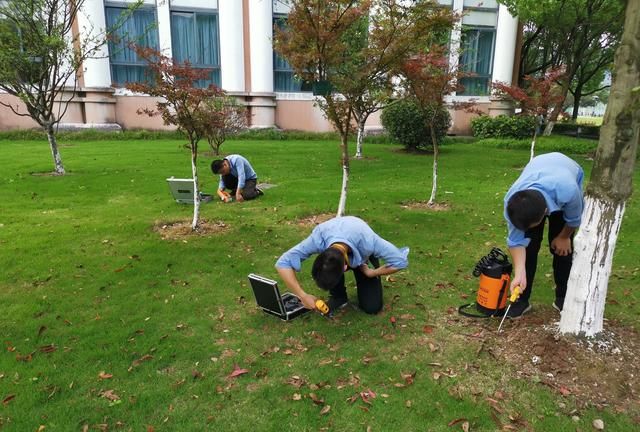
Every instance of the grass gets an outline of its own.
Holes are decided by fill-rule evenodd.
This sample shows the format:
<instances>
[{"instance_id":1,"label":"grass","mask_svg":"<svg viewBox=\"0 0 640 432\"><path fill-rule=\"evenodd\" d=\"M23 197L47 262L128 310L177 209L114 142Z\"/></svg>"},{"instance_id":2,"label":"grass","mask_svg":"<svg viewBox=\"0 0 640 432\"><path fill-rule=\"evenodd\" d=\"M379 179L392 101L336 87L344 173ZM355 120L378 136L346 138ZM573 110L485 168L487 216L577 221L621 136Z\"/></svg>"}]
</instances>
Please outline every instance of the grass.
<instances>
[{"instance_id":1,"label":"grass","mask_svg":"<svg viewBox=\"0 0 640 432\"><path fill-rule=\"evenodd\" d=\"M262 181L278 184L258 200L239 205L214 202L202 206L203 219L226 222L228 230L213 237L192 237L179 241L164 241L152 229L154 223L190 219L192 208L171 202L165 177L190 177L189 157L180 140L62 141L61 155L69 174L60 178L32 174L53 169L45 141L0 141L2 196L0 203L0 325L3 345L0 366L0 431L35 431L42 425L49 431L91 430L174 431L227 430L351 430L449 431L462 425L448 426L453 420L467 418L473 431L497 429L486 399L498 391L505 395L503 421L518 413L534 431L590 429L593 418L604 418L608 430L633 430L633 417L613 410L583 409L577 424L557 407L562 403L570 408L578 403L518 376L488 355L477 355L476 348L453 338L441 319L475 293L478 281L468 276L476 261L494 245L504 247L505 224L502 218L502 197L528 159L528 148L514 150L454 141L440 150L439 199L451 208L441 212L404 209L400 203L429 198L432 157L401 153L396 145L372 144L364 147L366 159L353 161L347 212L366 219L379 234L399 246L411 246L410 267L385 282L385 311L373 317L351 310L332 322L312 313L287 324L256 310L246 276L250 271L274 277L276 257L308 235L311 229L295 223L302 217L336 210L340 185L339 148L334 141L228 141L222 150L248 156ZM606 315L636 328L640 284L637 271L640 212L635 196L629 201L617 248L609 297L626 299L607 306ZM542 257L532 302L549 305L552 299L550 260ZM207 168L212 157L202 156L198 165L204 189L212 193L217 183ZM308 261L299 275L304 287L315 294ZM370 389L378 396L368 404L348 399ZM452 377L435 379L434 364L438 364ZM590 172L591 160L574 154L575 159ZM250 371L236 378L228 378L236 366ZM349 294L355 299L352 276L347 276ZM395 327L390 324L391 315L399 318ZM416 372L412 385L406 375Z\"/></svg>"}]
</instances>

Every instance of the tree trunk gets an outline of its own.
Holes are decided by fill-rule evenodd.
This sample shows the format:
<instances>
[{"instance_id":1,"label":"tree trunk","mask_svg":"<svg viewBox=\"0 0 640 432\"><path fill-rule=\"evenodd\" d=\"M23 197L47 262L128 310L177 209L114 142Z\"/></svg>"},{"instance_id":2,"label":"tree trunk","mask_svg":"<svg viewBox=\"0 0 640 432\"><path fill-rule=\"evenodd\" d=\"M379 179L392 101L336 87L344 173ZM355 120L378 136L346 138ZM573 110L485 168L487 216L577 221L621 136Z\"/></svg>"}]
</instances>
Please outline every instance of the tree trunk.
<instances>
[{"instance_id":1,"label":"tree trunk","mask_svg":"<svg viewBox=\"0 0 640 432\"><path fill-rule=\"evenodd\" d=\"M534 158L535 154L535 147L537 136L537 130L538 126L537 125L535 131L534 129L534 134L531 145L530 152L530 160L532 160Z\"/></svg>"},{"instance_id":2,"label":"tree trunk","mask_svg":"<svg viewBox=\"0 0 640 432\"><path fill-rule=\"evenodd\" d=\"M65 171L58 148L55 134L53 126L49 126L46 130L47 136L51 151L54 162L55 170L56 174L60 175L64 175Z\"/></svg>"},{"instance_id":3,"label":"tree trunk","mask_svg":"<svg viewBox=\"0 0 640 432\"><path fill-rule=\"evenodd\" d=\"M572 120L576 122L579 113L580 103L580 102L582 95L582 87L581 85L576 88L576 90L573 95L574 97L574 101L572 113Z\"/></svg>"},{"instance_id":4,"label":"tree trunk","mask_svg":"<svg viewBox=\"0 0 640 432\"><path fill-rule=\"evenodd\" d=\"M433 171L432 186L431 195L427 204L429 206L435 205L435 201L437 189L437 184L438 162L438 145L433 124L429 125L434 155L433 164Z\"/></svg>"},{"instance_id":5,"label":"tree trunk","mask_svg":"<svg viewBox=\"0 0 640 432\"><path fill-rule=\"evenodd\" d=\"M348 142L348 137L345 133L341 137L342 163L343 174L341 191L338 209L337 213L337 217L344 216L345 212L350 169L349 165Z\"/></svg>"},{"instance_id":6,"label":"tree trunk","mask_svg":"<svg viewBox=\"0 0 640 432\"><path fill-rule=\"evenodd\" d=\"M626 201L631 194L633 173L640 134L640 38L636 37L640 25L640 0L628 0L625 23L621 44L616 53L611 94L605 115L590 181L587 189L585 209L583 213L583 223L575 240L575 254L560 324L560 332L578 335L594 336L602 331L606 296L613 255Z\"/></svg>"},{"instance_id":7,"label":"tree trunk","mask_svg":"<svg viewBox=\"0 0 640 432\"><path fill-rule=\"evenodd\" d=\"M570 74L568 73L565 77L561 88L562 100L558 101L554 107L550 115L543 134L545 136L550 136L552 132L554 126L559 116L562 111L562 108L567 96L573 76L575 75L575 71Z\"/></svg>"},{"instance_id":8,"label":"tree trunk","mask_svg":"<svg viewBox=\"0 0 640 432\"><path fill-rule=\"evenodd\" d=\"M200 195L198 187L198 183L197 164L196 166L197 158L197 147L192 146L191 153L191 157L192 173L194 185L194 208L192 224L192 230L196 230L198 226L199 219L200 199Z\"/></svg>"},{"instance_id":9,"label":"tree trunk","mask_svg":"<svg viewBox=\"0 0 640 432\"><path fill-rule=\"evenodd\" d=\"M359 120L358 121L357 139L356 146L356 153L354 157L358 159L362 158L362 149L363 141L365 133L365 129L366 117L362 116L365 117Z\"/></svg>"}]
</instances>

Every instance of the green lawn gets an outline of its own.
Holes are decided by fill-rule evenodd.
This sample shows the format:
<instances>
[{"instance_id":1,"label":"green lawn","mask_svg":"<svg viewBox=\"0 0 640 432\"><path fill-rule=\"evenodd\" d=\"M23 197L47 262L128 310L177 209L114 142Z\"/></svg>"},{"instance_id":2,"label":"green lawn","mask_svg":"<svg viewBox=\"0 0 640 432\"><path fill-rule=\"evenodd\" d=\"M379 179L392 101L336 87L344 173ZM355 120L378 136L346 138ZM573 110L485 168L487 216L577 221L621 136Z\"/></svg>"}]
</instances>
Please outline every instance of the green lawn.
<instances>
[{"instance_id":1,"label":"green lawn","mask_svg":"<svg viewBox=\"0 0 640 432\"><path fill-rule=\"evenodd\" d=\"M190 177L189 155L179 140L62 142L61 154L69 174L61 178L30 174L53 169L47 142L0 141L0 325L2 340L0 363L0 431L68 431L92 430L171 431L321 430L342 431L459 431L463 422L448 426L453 420L466 418L472 431L497 430L496 414L505 425L516 412L527 422L529 430L590 430L592 419L603 418L608 430L634 430L634 412L619 414L613 409L580 409L578 423L569 414L576 401L520 376L471 344L452 337L444 319L452 307L473 299L478 280L468 277L476 261L494 245L504 247L503 195L529 157L528 149L508 150L460 142L441 147L439 200L450 205L448 212L402 208L404 201L429 199L432 157L405 154L388 144L365 144L366 159L353 161L347 212L365 219L379 234L399 246L411 246L410 268L385 281L385 311L373 317L351 309L333 322L313 313L287 324L257 311L246 277L251 271L275 278L274 260L309 233L312 227L298 225L298 218L336 210L341 182L338 143L326 141L228 141L222 150L248 156L262 181L278 184L258 200L241 204L208 203L202 206L201 217L229 225L225 233L167 242L151 229L155 223L190 219L193 208L172 202L165 177ZM629 201L616 252L609 296L621 300L607 306L606 316L638 328L640 207L635 197ZM532 302L543 310L552 302L550 259L543 254ZM207 167L213 157L202 155L198 163L204 190L213 193L217 183ZM494 398L497 391L505 396L502 413L491 412L486 398ZM309 261L299 276L308 291L321 295L311 284ZM368 402L349 400L365 390L376 393ZM592 162L582 155L573 156L589 173ZM236 365L250 372L235 378L228 378ZM350 295L355 298L352 275L347 277ZM473 394L459 390L473 383ZM391 315L399 319L395 327L390 324ZM434 375L436 369L451 377Z\"/></svg>"}]
</instances>

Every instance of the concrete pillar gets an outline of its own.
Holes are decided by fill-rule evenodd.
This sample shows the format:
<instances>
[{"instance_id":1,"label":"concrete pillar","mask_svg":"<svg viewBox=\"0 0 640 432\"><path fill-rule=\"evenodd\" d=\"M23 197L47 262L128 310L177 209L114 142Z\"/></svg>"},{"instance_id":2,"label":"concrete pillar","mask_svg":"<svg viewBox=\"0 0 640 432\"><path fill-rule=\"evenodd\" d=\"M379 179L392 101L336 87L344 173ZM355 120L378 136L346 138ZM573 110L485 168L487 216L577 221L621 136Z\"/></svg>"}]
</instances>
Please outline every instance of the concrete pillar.
<instances>
[{"instance_id":1,"label":"concrete pillar","mask_svg":"<svg viewBox=\"0 0 640 432\"><path fill-rule=\"evenodd\" d=\"M78 26L78 31L83 39L104 36L106 25L105 9L103 0L86 1L77 16ZM85 87L96 88L107 88L111 87L110 65L108 55L108 49L105 44L98 51L92 59L88 59L83 62L82 69L82 74Z\"/></svg>"},{"instance_id":2,"label":"concrete pillar","mask_svg":"<svg viewBox=\"0 0 640 432\"><path fill-rule=\"evenodd\" d=\"M494 55L494 61L492 77L492 82L501 82L510 85L512 84L518 25L518 20L510 14L506 6L500 4L498 12L498 16L496 32L496 41ZM489 115L493 117L503 114L508 115L513 114L513 104L509 101L497 96L490 96Z\"/></svg>"},{"instance_id":3,"label":"concrete pillar","mask_svg":"<svg viewBox=\"0 0 640 432\"><path fill-rule=\"evenodd\" d=\"M250 59L250 81L251 85L248 103L250 107L252 116L252 127L273 127L275 123L275 96L273 82L273 0L250 0L244 4L248 4L250 37L249 45Z\"/></svg>"},{"instance_id":4,"label":"concrete pillar","mask_svg":"<svg viewBox=\"0 0 640 432\"><path fill-rule=\"evenodd\" d=\"M170 5L169 1L164 1L156 0L156 9L158 25L157 32L158 30L158 37L159 49L162 54L168 57L172 57L171 21L170 12ZM154 29L150 31L156 31Z\"/></svg>"},{"instance_id":5,"label":"concrete pillar","mask_svg":"<svg viewBox=\"0 0 640 432\"><path fill-rule=\"evenodd\" d=\"M512 83L513 68L516 45L518 24L518 20L510 14L506 6L501 4L499 7L496 34L496 39L492 81L499 81L508 85Z\"/></svg>"},{"instance_id":6,"label":"concrete pillar","mask_svg":"<svg viewBox=\"0 0 640 432\"><path fill-rule=\"evenodd\" d=\"M220 48L221 74L221 85L224 90L230 92L245 92L244 78L245 76L244 53L243 30L243 5L241 0L232 1L224 0L219 2L218 16L219 20Z\"/></svg>"}]
</instances>

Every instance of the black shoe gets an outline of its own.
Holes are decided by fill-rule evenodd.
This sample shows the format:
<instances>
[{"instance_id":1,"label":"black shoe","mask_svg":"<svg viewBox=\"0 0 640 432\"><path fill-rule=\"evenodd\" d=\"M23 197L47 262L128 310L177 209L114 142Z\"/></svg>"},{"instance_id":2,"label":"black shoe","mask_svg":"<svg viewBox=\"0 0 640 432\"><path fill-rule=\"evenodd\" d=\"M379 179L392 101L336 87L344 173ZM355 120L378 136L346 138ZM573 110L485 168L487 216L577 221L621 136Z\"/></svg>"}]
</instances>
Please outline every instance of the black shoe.
<instances>
[{"instance_id":1,"label":"black shoe","mask_svg":"<svg viewBox=\"0 0 640 432\"><path fill-rule=\"evenodd\" d=\"M520 317L528 312L532 309L531 305L527 302L514 302L511 306L508 312L507 317L513 319L521 318Z\"/></svg>"},{"instance_id":2,"label":"black shoe","mask_svg":"<svg viewBox=\"0 0 640 432\"><path fill-rule=\"evenodd\" d=\"M563 310L564 298L560 299L556 298L552 304L553 308L560 312Z\"/></svg>"},{"instance_id":3,"label":"black shoe","mask_svg":"<svg viewBox=\"0 0 640 432\"><path fill-rule=\"evenodd\" d=\"M329 307L329 315L333 315L334 312L344 307L348 304L348 299L346 296L344 297L329 296L329 298L327 302L327 306Z\"/></svg>"}]
</instances>

